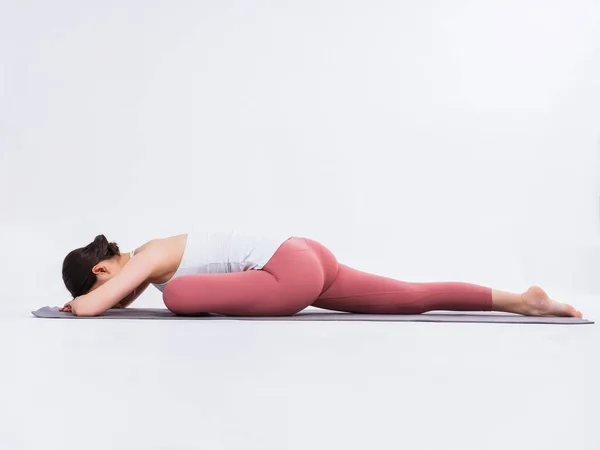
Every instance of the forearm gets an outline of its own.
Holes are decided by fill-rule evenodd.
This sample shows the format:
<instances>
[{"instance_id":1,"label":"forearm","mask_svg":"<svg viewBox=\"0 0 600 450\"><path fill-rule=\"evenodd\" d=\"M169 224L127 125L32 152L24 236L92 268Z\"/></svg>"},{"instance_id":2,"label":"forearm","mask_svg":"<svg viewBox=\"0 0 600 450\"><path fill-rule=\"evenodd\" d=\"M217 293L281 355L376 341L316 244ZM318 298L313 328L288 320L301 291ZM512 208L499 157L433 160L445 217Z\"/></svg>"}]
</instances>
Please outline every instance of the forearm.
<instances>
[{"instance_id":1,"label":"forearm","mask_svg":"<svg viewBox=\"0 0 600 450\"><path fill-rule=\"evenodd\" d=\"M130 294L121 300L110 309L115 309L126 308L142 294L149 285L149 282L144 282Z\"/></svg>"}]
</instances>

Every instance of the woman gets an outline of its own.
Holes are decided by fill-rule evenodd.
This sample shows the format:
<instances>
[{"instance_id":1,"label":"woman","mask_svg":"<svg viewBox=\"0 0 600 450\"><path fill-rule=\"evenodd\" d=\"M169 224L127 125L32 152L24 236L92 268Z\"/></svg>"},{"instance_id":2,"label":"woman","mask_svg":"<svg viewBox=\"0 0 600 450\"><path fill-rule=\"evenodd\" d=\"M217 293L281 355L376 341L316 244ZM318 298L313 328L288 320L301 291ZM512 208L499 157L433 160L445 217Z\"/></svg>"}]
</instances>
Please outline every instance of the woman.
<instances>
[{"instance_id":1,"label":"woman","mask_svg":"<svg viewBox=\"0 0 600 450\"><path fill-rule=\"evenodd\" d=\"M534 286L521 294L510 293L472 284L451 282L429 283L411 283L359 271L338 262L330 250L315 240L299 237L280 236L268 238L233 231L229 232L198 232L151 240L130 253L120 253L118 245L100 234L87 246L71 251L64 260L62 274L64 283L74 298L60 310L80 316L99 316L109 309L127 307L151 284L161 290L166 307L175 314L184 315L215 313L233 316L271 316L292 315L309 306L345 312L381 314L418 314L432 310L479 311L499 311L530 315L546 315L582 317L572 306L552 301L541 288Z\"/></svg>"}]
</instances>

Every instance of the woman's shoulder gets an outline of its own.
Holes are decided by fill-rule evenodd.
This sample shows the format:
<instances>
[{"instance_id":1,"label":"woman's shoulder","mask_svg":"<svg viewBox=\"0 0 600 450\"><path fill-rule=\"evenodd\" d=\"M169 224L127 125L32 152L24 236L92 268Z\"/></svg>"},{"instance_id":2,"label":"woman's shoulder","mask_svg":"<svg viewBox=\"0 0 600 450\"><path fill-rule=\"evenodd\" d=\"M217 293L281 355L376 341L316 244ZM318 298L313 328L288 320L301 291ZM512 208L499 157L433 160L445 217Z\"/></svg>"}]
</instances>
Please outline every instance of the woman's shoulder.
<instances>
[{"instance_id":1,"label":"woman's shoulder","mask_svg":"<svg viewBox=\"0 0 600 450\"><path fill-rule=\"evenodd\" d=\"M147 281L154 283L161 283L164 278L169 279L180 264L185 250L187 238L187 234L180 234L167 237L152 239L135 249L133 258L142 258L146 260L150 263L152 268L151 275Z\"/></svg>"},{"instance_id":2,"label":"woman's shoulder","mask_svg":"<svg viewBox=\"0 0 600 450\"><path fill-rule=\"evenodd\" d=\"M171 236L151 239L133 250L133 254L136 255L142 252L157 252L165 255L172 252L172 251L176 253L181 249L182 245L184 246L187 239L187 233L174 235Z\"/></svg>"}]
</instances>

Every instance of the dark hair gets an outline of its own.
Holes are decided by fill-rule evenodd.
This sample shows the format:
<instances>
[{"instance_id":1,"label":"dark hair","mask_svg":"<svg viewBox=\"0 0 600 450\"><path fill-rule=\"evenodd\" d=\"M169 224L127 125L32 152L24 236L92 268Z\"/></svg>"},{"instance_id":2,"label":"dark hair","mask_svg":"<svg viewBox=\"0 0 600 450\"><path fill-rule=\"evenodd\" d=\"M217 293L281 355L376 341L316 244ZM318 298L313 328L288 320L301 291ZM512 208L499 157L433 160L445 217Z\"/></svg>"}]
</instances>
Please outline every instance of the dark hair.
<instances>
[{"instance_id":1,"label":"dark hair","mask_svg":"<svg viewBox=\"0 0 600 450\"><path fill-rule=\"evenodd\" d=\"M97 280L97 276L92 272L92 268L101 261L109 259L119 254L119 246L114 242L108 242L107 238L103 235L98 235L91 243L84 247L79 248L72 251L64 258L62 269L62 277L66 287L74 298L86 294Z\"/></svg>"}]
</instances>

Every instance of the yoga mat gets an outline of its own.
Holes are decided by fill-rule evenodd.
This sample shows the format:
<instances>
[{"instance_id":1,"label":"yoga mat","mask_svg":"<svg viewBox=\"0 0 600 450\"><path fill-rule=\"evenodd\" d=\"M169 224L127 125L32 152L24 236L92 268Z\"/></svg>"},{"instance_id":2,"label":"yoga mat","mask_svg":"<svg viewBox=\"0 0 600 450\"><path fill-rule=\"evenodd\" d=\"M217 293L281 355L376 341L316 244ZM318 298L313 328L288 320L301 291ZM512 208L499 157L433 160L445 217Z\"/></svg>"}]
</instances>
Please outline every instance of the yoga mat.
<instances>
[{"instance_id":1,"label":"yoga mat","mask_svg":"<svg viewBox=\"0 0 600 450\"><path fill-rule=\"evenodd\" d=\"M568 317L541 317L525 316L514 314L481 313L475 314L468 314L452 312L442 313L427 313L416 315L400 315L360 314L337 312L324 312L302 311L292 316L270 317L259 317L247 316L241 317L225 316L214 314L208 314L193 316L178 316L166 309L138 308L112 309L100 316L88 317L78 317L70 313L60 312L57 307L50 307L46 306L31 312L35 317L44 318L75 319L81 320L90 319L142 319L165 320L242 320L265 321L371 321L394 322L456 322L495 323L544 324L563 324L567 325L582 324L594 324L590 320Z\"/></svg>"}]
</instances>

